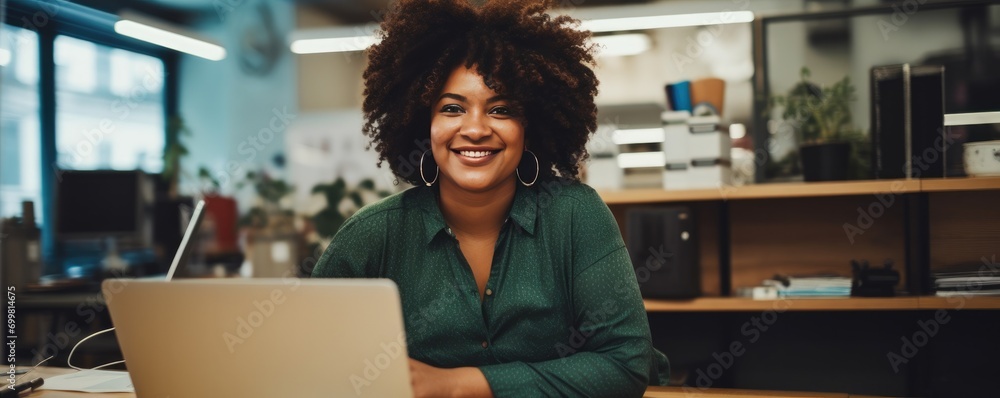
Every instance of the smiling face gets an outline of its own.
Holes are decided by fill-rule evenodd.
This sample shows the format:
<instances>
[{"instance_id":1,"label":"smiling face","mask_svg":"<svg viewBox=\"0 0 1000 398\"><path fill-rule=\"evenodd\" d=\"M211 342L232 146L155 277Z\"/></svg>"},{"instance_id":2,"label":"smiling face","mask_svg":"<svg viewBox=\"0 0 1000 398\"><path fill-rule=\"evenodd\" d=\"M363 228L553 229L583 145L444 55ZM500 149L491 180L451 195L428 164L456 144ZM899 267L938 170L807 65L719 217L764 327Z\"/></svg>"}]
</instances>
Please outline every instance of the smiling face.
<instances>
[{"instance_id":1,"label":"smiling face","mask_svg":"<svg viewBox=\"0 0 1000 398\"><path fill-rule=\"evenodd\" d=\"M455 188L471 192L483 192L510 184L514 184L515 172L524 150L524 130L522 122L513 113L513 107L509 98L505 98L487 87L475 68L460 66L451 73L431 111L431 142L434 158L439 168L442 187Z\"/></svg>"}]
</instances>

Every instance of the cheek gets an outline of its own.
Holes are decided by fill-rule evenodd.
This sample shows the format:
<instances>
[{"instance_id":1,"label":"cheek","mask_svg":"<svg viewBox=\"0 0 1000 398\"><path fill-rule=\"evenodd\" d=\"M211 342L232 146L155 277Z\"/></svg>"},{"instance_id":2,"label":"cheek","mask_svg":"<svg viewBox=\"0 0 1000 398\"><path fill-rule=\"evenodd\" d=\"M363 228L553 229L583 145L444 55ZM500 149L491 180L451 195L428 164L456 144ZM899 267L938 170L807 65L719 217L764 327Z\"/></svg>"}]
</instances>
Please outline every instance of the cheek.
<instances>
[{"instance_id":1,"label":"cheek","mask_svg":"<svg viewBox=\"0 0 1000 398\"><path fill-rule=\"evenodd\" d=\"M518 124L511 124L502 130L502 138L509 148L519 151L523 151L525 148L525 133L522 127Z\"/></svg>"},{"instance_id":2,"label":"cheek","mask_svg":"<svg viewBox=\"0 0 1000 398\"><path fill-rule=\"evenodd\" d=\"M430 138L433 145L446 144L452 135L451 131L453 130L448 124L446 120L432 119L430 130Z\"/></svg>"}]
</instances>

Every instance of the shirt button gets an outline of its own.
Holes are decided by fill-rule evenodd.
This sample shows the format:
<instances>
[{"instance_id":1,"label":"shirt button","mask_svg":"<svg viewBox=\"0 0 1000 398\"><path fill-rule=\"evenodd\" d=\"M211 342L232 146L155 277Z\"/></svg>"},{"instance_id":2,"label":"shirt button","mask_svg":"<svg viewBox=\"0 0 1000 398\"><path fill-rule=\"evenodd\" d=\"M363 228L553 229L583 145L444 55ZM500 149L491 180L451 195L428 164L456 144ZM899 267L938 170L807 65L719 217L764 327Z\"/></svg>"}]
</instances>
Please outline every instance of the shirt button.
<instances>
[{"instance_id":1,"label":"shirt button","mask_svg":"<svg viewBox=\"0 0 1000 398\"><path fill-rule=\"evenodd\" d=\"M484 341L483 340L482 344L481 344L484 349L488 347L488 342Z\"/></svg>"},{"instance_id":2,"label":"shirt button","mask_svg":"<svg viewBox=\"0 0 1000 398\"><path fill-rule=\"evenodd\" d=\"M487 296L491 296L492 295L492 291L491 289L487 289L486 288L485 293Z\"/></svg>"}]
</instances>

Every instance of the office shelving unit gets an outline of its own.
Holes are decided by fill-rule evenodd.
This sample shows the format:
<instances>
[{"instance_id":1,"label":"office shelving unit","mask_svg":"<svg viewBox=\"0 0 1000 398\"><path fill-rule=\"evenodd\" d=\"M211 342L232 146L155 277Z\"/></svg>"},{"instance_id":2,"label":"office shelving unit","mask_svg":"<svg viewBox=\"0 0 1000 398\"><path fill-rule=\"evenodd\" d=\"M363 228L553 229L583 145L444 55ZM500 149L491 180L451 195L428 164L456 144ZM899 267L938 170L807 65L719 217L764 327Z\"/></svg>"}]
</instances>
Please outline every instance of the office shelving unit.
<instances>
[{"instance_id":1,"label":"office shelving unit","mask_svg":"<svg viewBox=\"0 0 1000 398\"><path fill-rule=\"evenodd\" d=\"M967 296L960 298L932 297L930 290L930 271L960 262L970 262L1000 254L1000 189L1000 177L975 178L925 179L772 184L680 191L641 189L599 192L623 227L624 213L634 206L690 206L699 220L700 249L703 297L692 300L645 300L647 312L671 312L766 311L778 305L790 311L878 311L956 309L1000 310L1000 297ZM905 282L906 295L889 298L794 298L779 302L730 296L734 288L751 286L776 273L834 272L849 276L848 261L853 258L866 259L876 265L885 258L893 259ZM870 208L873 224L851 238L843 228L844 224L857 224L856 216Z\"/></svg>"}]
</instances>

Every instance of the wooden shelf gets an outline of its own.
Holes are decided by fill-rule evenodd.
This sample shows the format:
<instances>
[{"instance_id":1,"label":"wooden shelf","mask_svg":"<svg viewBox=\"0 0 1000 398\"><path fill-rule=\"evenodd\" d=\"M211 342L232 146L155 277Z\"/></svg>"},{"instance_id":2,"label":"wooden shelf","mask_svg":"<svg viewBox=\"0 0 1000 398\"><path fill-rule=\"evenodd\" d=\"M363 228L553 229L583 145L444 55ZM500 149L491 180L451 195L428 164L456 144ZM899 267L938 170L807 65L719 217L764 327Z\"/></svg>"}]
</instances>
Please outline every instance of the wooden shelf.
<instances>
[{"instance_id":1,"label":"wooden shelf","mask_svg":"<svg viewBox=\"0 0 1000 398\"><path fill-rule=\"evenodd\" d=\"M980 296L958 297L946 297L929 296L925 297L919 297L920 309L930 309L965 310L969 309L976 310L985 310L1000 309L1000 296Z\"/></svg>"},{"instance_id":2,"label":"wooden shelf","mask_svg":"<svg viewBox=\"0 0 1000 398\"><path fill-rule=\"evenodd\" d=\"M635 204L665 202L674 202L697 201L720 200L723 198L722 193L722 189L707 189L670 191L661 189L648 188L646 189L631 189L611 191L599 191L600 196L608 204Z\"/></svg>"},{"instance_id":3,"label":"wooden shelf","mask_svg":"<svg viewBox=\"0 0 1000 398\"><path fill-rule=\"evenodd\" d=\"M783 183L750 185L738 187L725 187L713 189L683 190L672 191L660 189L638 189L598 192L608 205L670 202L760 199L810 197L865 195L890 192L900 193L920 192L920 180L874 180L868 181L806 183Z\"/></svg>"},{"instance_id":4,"label":"wooden shelf","mask_svg":"<svg viewBox=\"0 0 1000 398\"><path fill-rule=\"evenodd\" d=\"M970 177L968 178L927 179L921 180L921 191L926 192L966 191L979 190L1000 190L1000 177Z\"/></svg>"},{"instance_id":5,"label":"wooden shelf","mask_svg":"<svg viewBox=\"0 0 1000 398\"><path fill-rule=\"evenodd\" d=\"M781 300L756 300L748 298L706 297L689 300L659 300L647 299L643 301L647 312L754 312L772 310L780 312L789 311L875 311L898 310L965 309L985 309L989 310L1000 309L1000 296L981 296L949 299L944 297L906 297L872 298L851 297L839 298L792 298Z\"/></svg>"},{"instance_id":6,"label":"wooden shelf","mask_svg":"<svg viewBox=\"0 0 1000 398\"><path fill-rule=\"evenodd\" d=\"M608 205L726 200L767 199L864 195L870 195L880 193L893 193L897 194L925 192L972 191L1000 190L1000 177L975 177L963 178L908 180L870 180L866 181L797 183L779 183L750 185L739 187L725 187L713 189L679 190L673 191L653 188L606 191L598 191Z\"/></svg>"}]
</instances>

